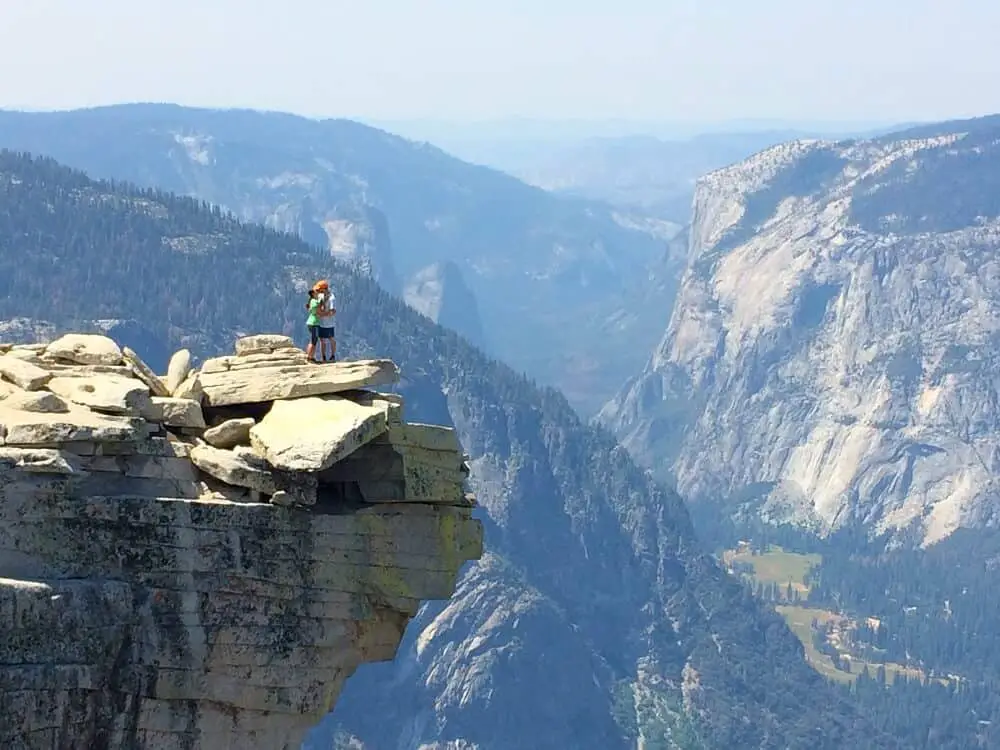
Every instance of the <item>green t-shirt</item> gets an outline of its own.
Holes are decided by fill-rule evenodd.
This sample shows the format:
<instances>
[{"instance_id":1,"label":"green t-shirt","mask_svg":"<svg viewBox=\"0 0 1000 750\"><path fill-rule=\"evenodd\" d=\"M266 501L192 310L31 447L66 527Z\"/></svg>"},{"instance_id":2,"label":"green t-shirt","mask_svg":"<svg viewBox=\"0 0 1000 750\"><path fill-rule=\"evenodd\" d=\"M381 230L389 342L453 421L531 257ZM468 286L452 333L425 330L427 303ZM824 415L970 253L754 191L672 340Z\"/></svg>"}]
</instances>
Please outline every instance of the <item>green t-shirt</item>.
<instances>
[{"instance_id":1,"label":"green t-shirt","mask_svg":"<svg viewBox=\"0 0 1000 750\"><path fill-rule=\"evenodd\" d=\"M309 313L306 322L308 326L320 326L320 320L318 315L318 311L321 303L318 299L314 298L309 300L309 305L308 309Z\"/></svg>"}]
</instances>

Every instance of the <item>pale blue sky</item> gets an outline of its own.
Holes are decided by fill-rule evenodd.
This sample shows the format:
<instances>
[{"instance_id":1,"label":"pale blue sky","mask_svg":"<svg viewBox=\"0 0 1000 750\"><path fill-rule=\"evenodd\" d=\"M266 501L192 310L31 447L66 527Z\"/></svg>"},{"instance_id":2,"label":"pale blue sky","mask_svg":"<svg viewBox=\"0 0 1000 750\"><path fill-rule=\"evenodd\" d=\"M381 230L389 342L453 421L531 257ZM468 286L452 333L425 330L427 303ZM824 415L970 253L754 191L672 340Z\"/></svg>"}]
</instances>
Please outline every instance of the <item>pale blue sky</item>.
<instances>
[{"instance_id":1,"label":"pale blue sky","mask_svg":"<svg viewBox=\"0 0 1000 750\"><path fill-rule=\"evenodd\" d=\"M0 108L62 108L128 101L168 101L201 106L247 106L316 115L374 118L486 119L505 116L687 120L757 118L877 120L938 119L1000 111L1000 3L978 0L425 0L0 0Z\"/></svg>"}]
</instances>

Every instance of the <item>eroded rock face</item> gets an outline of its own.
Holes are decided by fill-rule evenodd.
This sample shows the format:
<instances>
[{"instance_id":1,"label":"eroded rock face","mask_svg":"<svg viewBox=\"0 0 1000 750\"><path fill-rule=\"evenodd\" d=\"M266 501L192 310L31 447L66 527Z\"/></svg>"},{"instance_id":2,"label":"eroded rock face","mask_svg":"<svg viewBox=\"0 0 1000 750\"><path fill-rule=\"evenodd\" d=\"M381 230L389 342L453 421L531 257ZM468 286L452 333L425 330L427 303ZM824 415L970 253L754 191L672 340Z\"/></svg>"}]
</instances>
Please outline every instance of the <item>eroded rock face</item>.
<instances>
[{"instance_id":1,"label":"eroded rock face","mask_svg":"<svg viewBox=\"0 0 1000 750\"><path fill-rule=\"evenodd\" d=\"M228 394L223 408L204 398L167 398L164 383L127 348L121 354L130 374L117 402L81 404L77 387L100 375L35 349L37 373L13 365L0 374L0 594L0 745L20 748L297 749L305 732L331 709L345 680L364 662L391 659L421 600L449 598L461 564L482 554L482 528L470 515L474 499L463 491L467 465L451 429L404 423L399 397L360 390L397 373L392 362L325 365L323 379L305 377L311 388L322 381L326 396L302 399L342 415L365 414L363 441L354 419L312 419L296 402L259 403L262 388L246 377L259 367L264 382L273 383L269 356L287 361L289 349L271 337L251 337L236 348L249 360L213 374L213 392ZM323 431L334 446L314 468L274 464L266 448L254 447L253 429L267 434L282 413L295 414L309 440L320 441ZM294 453L294 436L278 431L282 445ZM199 376L173 372L171 386ZM45 389L53 381L66 397ZM126 401L138 393L142 408Z\"/></svg>"}]
</instances>

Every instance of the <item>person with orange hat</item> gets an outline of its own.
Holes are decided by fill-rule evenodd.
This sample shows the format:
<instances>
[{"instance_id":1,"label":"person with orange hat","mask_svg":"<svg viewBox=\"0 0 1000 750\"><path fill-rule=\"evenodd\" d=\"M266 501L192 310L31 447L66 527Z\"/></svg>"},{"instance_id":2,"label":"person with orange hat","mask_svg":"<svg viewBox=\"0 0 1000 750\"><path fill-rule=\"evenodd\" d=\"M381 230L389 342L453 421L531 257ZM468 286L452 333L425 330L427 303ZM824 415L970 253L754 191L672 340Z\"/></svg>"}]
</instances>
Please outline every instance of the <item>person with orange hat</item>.
<instances>
[{"instance_id":1,"label":"person with orange hat","mask_svg":"<svg viewBox=\"0 0 1000 750\"><path fill-rule=\"evenodd\" d=\"M334 305L335 299L327 280L319 280L313 288L320 303L318 314L319 322L319 338L322 361L336 362L336 351L335 330L333 322L333 317L336 311ZM329 347L329 359L327 353Z\"/></svg>"}]
</instances>

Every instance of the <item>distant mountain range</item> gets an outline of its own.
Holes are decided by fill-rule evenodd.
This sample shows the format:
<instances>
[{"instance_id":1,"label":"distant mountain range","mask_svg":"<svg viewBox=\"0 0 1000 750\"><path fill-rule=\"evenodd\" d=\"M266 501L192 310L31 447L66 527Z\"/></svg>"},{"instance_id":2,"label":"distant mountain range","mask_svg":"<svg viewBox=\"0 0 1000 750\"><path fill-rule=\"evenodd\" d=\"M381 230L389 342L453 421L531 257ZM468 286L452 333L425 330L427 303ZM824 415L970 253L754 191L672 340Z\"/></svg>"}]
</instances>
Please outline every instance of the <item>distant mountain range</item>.
<instances>
[{"instance_id":1,"label":"distant mountain range","mask_svg":"<svg viewBox=\"0 0 1000 750\"><path fill-rule=\"evenodd\" d=\"M408 300L426 275L438 273L443 304L421 306L423 312L436 311L437 321L473 337L495 355L545 384L558 386L583 413L591 414L638 368L658 337L672 302L677 280L657 273L664 265L668 239L678 230L673 224L590 200L557 196L490 169L465 163L427 144L412 142L348 120L315 121L286 114L192 109L169 105L127 105L66 112L38 113L0 112L0 146L53 156L96 177L113 178L193 196L232 211L241 218L292 232L369 274L395 294L409 289ZM446 303L454 292L460 304Z\"/></svg>"}]
</instances>

